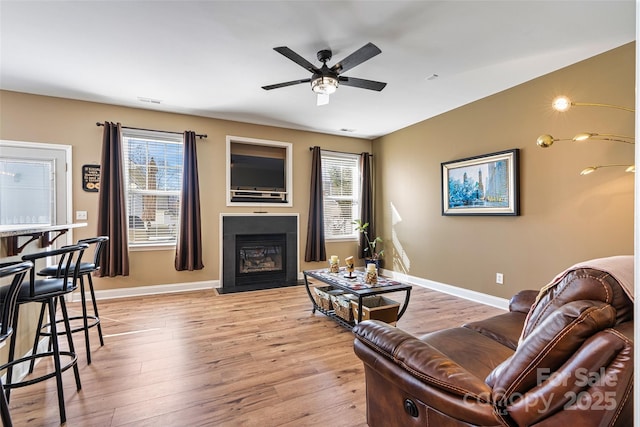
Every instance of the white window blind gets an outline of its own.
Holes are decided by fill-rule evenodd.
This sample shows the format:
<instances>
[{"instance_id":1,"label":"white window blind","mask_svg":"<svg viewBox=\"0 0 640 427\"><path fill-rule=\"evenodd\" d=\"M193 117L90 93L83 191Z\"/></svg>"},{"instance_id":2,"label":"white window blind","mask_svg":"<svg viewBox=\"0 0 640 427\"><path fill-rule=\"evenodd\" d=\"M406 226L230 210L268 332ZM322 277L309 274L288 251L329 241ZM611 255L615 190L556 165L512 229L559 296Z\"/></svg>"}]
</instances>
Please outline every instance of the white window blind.
<instances>
[{"instance_id":1,"label":"white window blind","mask_svg":"<svg viewBox=\"0 0 640 427\"><path fill-rule=\"evenodd\" d=\"M183 135L175 135L158 132L123 129L123 138L128 221L129 222L129 246L145 246L175 244L177 239L177 227L179 218L183 157Z\"/></svg>"},{"instance_id":2,"label":"white window blind","mask_svg":"<svg viewBox=\"0 0 640 427\"><path fill-rule=\"evenodd\" d=\"M359 155L322 151L322 172L324 204L324 226L326 239L354 239L358 237L352 222L358 217L360 193L359 184L360 186Z\"/></svg>"}]
</instances>

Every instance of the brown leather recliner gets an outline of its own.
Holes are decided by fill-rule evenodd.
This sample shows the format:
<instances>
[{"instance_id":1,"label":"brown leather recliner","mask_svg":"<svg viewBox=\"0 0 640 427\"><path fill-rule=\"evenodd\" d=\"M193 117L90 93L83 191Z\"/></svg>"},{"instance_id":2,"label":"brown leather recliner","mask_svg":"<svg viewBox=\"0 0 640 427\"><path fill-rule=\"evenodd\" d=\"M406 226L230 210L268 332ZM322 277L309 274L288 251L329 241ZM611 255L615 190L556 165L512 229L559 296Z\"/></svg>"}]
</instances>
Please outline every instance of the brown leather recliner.
<instances>
[{"instance_id":1,"label":"brown leather recliner","mask_svg":"<svg viewBox=\"0 0 640 427\"><path fill-rule=\"evenodd\" d=\"M367 421L370 426L435 426L442 427L465 426L631 426L633 422L633 303L617 280L608 273L594 268L578 268L566 272L557 282L541 291L524 291L511 298L509 312L489 319L431 333L419 338L379 321L365 321L355 327L355 352L364 362L366 383Z\"/></svg>"}]
</instances>

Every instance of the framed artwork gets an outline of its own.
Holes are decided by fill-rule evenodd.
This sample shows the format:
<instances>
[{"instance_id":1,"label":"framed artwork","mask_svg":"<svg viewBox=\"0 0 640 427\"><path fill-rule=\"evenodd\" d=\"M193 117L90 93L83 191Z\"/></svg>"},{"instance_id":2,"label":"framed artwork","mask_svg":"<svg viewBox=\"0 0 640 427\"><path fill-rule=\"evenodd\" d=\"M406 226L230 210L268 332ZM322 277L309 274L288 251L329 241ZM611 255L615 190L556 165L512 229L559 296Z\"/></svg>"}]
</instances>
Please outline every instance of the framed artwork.
<instances>
[{"instance_id":1,"label":"framed artwork","mask_svg":"<svg viewBox=\"0 0 640 427\"><path fill-rule=\"evenodd\" d=\"M442 173L442 215L519 215L519 149L509 150L441 163Z\"/></svg>"}]
</instances>

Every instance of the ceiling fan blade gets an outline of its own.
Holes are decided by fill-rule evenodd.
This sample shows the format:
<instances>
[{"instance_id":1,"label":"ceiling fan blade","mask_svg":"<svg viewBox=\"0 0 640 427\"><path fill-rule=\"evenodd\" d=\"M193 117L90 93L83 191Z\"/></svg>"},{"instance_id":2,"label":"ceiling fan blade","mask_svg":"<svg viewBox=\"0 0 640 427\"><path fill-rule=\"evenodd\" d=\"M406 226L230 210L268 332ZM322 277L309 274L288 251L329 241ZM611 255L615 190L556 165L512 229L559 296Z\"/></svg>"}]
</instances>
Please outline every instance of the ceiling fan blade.
<instances>
[{"instance_id":1,"label":"ceiling fan blade","mask_svg":"<svg viewBox=\"0 0 640 427\"><path fill-rule=\"evenodd\" d=\"M381 51L378 47L373 44L369 42L364 46L345 58L334 65L331 70L339 74L351 69L364 62L381 53Z\"/></svg>"},{"instance_id":2,"label":"ceiling fan blade","mask_svg":"<svg viewBox=\"0 0 640 427\"><path fill-rule=\"evenodd\" d=\"M311 63L301 56L286 46L276 47L273 49L275 50L291 60L306 69L310 72L314 73L318 73L321 71Z\"/></svg>"},{"instance_id":3,"label":"ceiling fan blade","mask_svg":"<svg viewBox=\"0 0 640 427\"><path fill-rule=\"evenodd\" d=\"M317 106L327 105L329 102L329 95L327 94L318 93L317 96Z\"/></svg>"},{"instance_id":4,"label":"ceiling fan blade","mask_svg":"<svg viewBox=\"0 0 640 427\"><path fill-rule=\"evenodd\" d=\"M349 86L371 90L380 91L386 87L387 83L363 79L355 78L351 77L339 76L339 81L341 85Z\"/></svg>"},{"instance_id":5,"label":"ceiling fan blade","mask_svg":"<svg viewBox=\"0 0 640 427\"><path fill-rule=\"evenodd\" d=\"M305 79L291 81L271 85L263 86L261 87L265 90L270 90L285 87L303 83L308 83L312 80L309 78Z\"/></svg>"}]
</instances>

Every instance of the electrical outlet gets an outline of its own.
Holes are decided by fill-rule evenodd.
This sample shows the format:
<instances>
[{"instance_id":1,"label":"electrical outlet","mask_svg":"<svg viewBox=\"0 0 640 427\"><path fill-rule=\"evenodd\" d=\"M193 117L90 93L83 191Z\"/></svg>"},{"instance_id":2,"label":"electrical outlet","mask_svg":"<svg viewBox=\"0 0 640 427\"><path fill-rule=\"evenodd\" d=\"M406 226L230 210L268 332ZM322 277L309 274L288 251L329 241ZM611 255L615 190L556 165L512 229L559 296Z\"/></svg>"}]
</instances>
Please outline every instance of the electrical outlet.
<instances>
[{"instance_id":1,"label":"electrical outlet","mask_svg":"<svg viewBox=\"0 0 640 427\"><path fill-rule=\"evenodd\" d=\"M501 273L496 273L496 283L499 284L503 284L504 280L503 274Z\"/></svg>"},{"instance_id":2,"label":"electrical outlet","mask_svg":"<svg viewBox=\"0 0 640 427\"><path fill-rule=\"evenodd\" d=\"M88 211L76 211L76 220L87 220L88 217L87 212Z\"/></svg>"}]
</instances>

